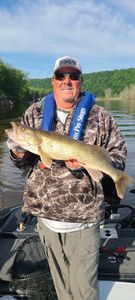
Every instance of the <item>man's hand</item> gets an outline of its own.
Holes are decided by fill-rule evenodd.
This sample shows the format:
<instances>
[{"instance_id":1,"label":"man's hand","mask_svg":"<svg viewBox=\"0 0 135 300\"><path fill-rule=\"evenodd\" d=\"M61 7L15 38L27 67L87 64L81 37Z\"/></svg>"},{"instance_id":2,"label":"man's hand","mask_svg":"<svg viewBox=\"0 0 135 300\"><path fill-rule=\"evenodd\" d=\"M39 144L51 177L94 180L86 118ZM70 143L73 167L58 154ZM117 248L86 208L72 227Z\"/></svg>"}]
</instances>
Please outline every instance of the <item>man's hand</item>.
<instances>
[{"instance_id":1,"label":"man's hand","mask_svg":"<svg viewBox=\"0 0 135 300\"><path fill-rule=\"evenodd\" d=\"M17 158L22 159L23 158L25 154L25 150L21 149L17 150L15 149L10 150L12 151L13 155L15 155Z\"/></svg>"},{"instance_id":2,"label":"man's hand","mask_svg":"<svg viewBox=\"0 0 135 300\"><path fill-rule=\"evenodd\" d=\"M25 154L26 151L11 139L9 138L7 141L7 145L10 150L15 157L16 158L22 159Z\"/></svg>"}]
</instances>

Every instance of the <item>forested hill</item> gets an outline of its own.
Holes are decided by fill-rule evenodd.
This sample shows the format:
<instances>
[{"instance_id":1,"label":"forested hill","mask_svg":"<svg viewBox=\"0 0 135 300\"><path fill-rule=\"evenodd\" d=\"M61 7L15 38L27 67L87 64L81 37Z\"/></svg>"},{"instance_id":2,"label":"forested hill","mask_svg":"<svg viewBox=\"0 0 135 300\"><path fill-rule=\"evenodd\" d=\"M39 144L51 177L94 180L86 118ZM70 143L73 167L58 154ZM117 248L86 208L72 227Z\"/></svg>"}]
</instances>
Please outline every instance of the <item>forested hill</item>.
<instances>
[{"instance_id":1,"label":"forested hill","mask_svg":"<svg viewBox=\"0 0 135 300\"><path fill-rule=\"evenodd\" d=\"M120 97L134 98L135 100L135 68L128 68L130 69L125 69L110 71L103 71L91 73L83 74L84 79L83 90L85 90L93 92L97 97L102 98L109 98ZM52 90L51 83L51 78L47 78L45 79L35 79L29 80L29 87L38 91L40 90L41 91L46 94Z\"/></svg>"},{"instance_id":2,"label":"forested hill","mask_svg":"<svg viewBox=\"0 0 135 300\"><path fill-rule=\"evenodd\" d=\"M51 78L39 79L32 79L30 80L24 72L11 66L0 59L0 104L10 101L14 102L26 100L35 101L45 95L52 91ZM83 91L90 91L96 95L97 99L115 99L113 98L122 99L135 99L135 68L128 68L130 69L125 69L110 71L103 71L91 73L83 74L84 81L83 86Z\"/></svg>"}]
</instances>

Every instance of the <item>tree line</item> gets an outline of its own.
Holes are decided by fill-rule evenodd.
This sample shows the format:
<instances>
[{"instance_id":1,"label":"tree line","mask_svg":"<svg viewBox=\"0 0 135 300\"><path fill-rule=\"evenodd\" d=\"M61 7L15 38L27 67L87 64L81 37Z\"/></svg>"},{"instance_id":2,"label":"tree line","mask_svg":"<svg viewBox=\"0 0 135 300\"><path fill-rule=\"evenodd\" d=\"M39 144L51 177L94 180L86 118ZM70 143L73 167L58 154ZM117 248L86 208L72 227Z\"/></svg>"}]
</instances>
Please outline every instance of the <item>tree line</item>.
<instances>
[{"instance_id":1,"label":"tree line","mask_svg":"<svg viewBox=\"0 0 135 300\"><path fill-rule=\"evenodd\" d=\"M4 101L9 100L13 101L32 100L32 101L45 95L52 91L51 78L39 79L28 79L28 76L21 70L14 68L8 64L0 60L0 101ZM110 71L105 71L83 74L84 81L83 86L83 90L91 91L93 93L98 97L96 98L104 99L104 98L108 99L119 98L131 98L135 99L135 68L129 68L127 69L116 70Z\"/></svg>"},{"instance_id":2,"label":"tree line","mask_svg":"<svg viewBox=\"0 0 135 300\"><path fill-rule=\"evenodd\" d=\"M132 90L132 96L135 100L135 68L128 68L130 69L125 69L109 71L103 71L84 74L83 75L84 82L83 83L83 90L86 91L90 91L95 94L98 98L105 99L110 99L124 97L124 92L126 96L126 97L130 96ZM41 94L47 94L52 91L51 80L51 78L46 78L44 79L33 79L29 80L29 87L34 88L35 88L35 91L41 91Z\"/></svg>"}]
</instances>

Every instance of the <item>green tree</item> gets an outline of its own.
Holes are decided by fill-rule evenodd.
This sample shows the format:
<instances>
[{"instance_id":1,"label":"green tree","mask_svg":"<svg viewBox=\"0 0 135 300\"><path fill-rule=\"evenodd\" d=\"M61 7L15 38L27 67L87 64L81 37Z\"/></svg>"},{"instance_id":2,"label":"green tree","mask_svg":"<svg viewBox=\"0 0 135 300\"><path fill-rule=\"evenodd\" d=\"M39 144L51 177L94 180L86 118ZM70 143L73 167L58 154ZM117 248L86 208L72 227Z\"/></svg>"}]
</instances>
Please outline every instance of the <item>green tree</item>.
<instances>
[{"instance_id":1,"label":"green tree","mask_svg":"<svg viewBox=\"0 0 135 300\"><path fill-rule=\"evenodd\" d=\"M15 101L20 101L24 98L28 88L28 81L25 73L24 73L20 70L13 68L9 65L5 63L2 61L0 61L0 92L1 98L3 94L7 99L9 99Z\"/></svg>"}]
</instances>

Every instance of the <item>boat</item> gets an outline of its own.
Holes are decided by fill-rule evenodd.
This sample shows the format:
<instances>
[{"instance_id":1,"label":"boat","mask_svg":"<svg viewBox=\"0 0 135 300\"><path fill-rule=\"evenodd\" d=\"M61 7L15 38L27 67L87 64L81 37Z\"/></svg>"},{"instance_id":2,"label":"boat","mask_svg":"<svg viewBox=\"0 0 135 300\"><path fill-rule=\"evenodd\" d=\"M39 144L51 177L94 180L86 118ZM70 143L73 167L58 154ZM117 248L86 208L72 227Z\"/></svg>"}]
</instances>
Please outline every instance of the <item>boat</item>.
<instances>
[{"instance_id":1,"label":"boat","mask_svg":"<svg viewBox=\"0 0 135 300\"><path fill-rule=\"evenodd\" d=\"M38 235L37 226L37 218L29 214L22 213L21 206L17 206L17 207L9 209L7 213L0 219L1 224L0 235L0 299L13 300L11 299L36 300L56 300L57 298L53 284L44 250ZM99 268L98 272L100 300L114 300L118 298L120 300L130 300L134 299L135 291L135 208L129 205L120 204L118 205L111 205L107 203L105 206L105 221L100 226L101 240L101 244L99 256Z\"/></svg>"}]
</instances>

